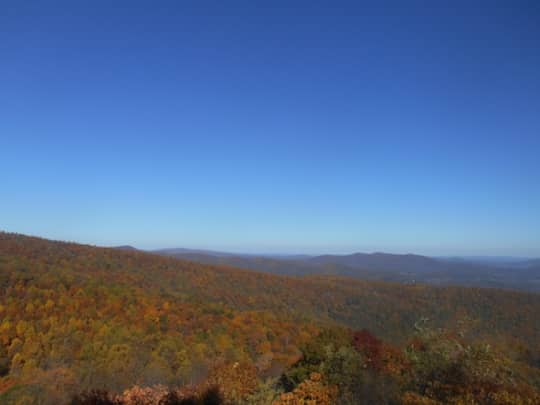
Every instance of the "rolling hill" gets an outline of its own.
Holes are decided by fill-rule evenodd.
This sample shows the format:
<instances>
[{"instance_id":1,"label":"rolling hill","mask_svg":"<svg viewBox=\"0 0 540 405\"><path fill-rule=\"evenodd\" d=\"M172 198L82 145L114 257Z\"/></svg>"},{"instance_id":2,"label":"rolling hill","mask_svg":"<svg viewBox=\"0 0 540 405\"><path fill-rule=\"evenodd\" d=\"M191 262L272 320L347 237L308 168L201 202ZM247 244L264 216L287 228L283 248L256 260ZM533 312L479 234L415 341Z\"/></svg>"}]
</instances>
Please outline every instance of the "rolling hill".
<instances>
[{"instance_id":1,"label":"rolling hill","mask_svg":"<svg viewBox=\"0 0 540 405\"><path fill-rule=\"evenodd\" d=\"M486 341L495 346L523 348L527 353L527 362L533 366L538 358L540 335L540 295L493 289L427 286L362 280L330 275L318 275L298 277L278 275L219 265L207 265L139 251L104 248L54 241L14 234L0 233L0 349L0 361L3 384L44 389L54 381L55 395L66 395L77 390L98 387L119 391L133 384L185 384L200 380L220 361L252 364L260 376L276 376L301 359L303 345L325 328L366 329L393 344L400 345L408 341L420 319L428 319L433 328L446 328L460 331L471 341Z\"/></svg>"}]
</instances>

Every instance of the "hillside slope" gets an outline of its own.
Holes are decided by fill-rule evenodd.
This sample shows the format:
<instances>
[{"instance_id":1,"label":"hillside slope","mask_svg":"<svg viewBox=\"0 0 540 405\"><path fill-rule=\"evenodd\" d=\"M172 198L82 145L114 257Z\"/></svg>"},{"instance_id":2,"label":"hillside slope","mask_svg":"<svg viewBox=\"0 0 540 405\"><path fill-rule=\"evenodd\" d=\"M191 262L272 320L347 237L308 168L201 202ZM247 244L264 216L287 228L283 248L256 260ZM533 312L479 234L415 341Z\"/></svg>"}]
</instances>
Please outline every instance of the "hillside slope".
<instances>
[{"instance_id":1,"label":"hillside slope","mask_svg":"<svg viewBox=\"0 0 540 405\"><path fill-rule=\"evenodd\" d=\"M325 321L336 320L350 327L366 327L386 338L399 338L408 332L415 320L424 317L446 324L462 316L481 320L477 330L488 329L492 332L502 331L533 340L540 336L540 326L535 323L540 304L540 295L493 289L449 287L442 288L358 280L332 276L288 277L221 266L203 265L187 261L162 257L138 251L134 252L59 242L8 234L0 234L1 267L3 284L9 284L7 277L24 280L25 284L31 284L57 273L61 276L63 288L68 291L76 286L101 285L123 287L191 303L209 303L226 306L236 310L269 310L281 315Z\"/></svg>"},{"instance_id":2,"label":"hillside slope","mask_svg":"<svg viewBox=\"0 0 540 405\"><path fill-rule=\"evenodd\" d=\"M419 318L429 318L434 327L458 328L474 339L483 338L496 344L503 341L524 347L534 355L540 341L540 295L500 290L450 287L440 288L355 280L333 276L289 277L219 266L204 265L137 251L128 251L58 242L12 234L0 233L0 361L3 376L18 381L59 382L62 392L69 392L73 384L82 387L104 386L118 391L136 382L147 384L162 382L180 384L198 380L218 360L254 363L260 374L274 375L299 359L299 347L326 325L340 325L356 329L368 329L393 343L405 342Z\"/></svg>"}]
</instances>

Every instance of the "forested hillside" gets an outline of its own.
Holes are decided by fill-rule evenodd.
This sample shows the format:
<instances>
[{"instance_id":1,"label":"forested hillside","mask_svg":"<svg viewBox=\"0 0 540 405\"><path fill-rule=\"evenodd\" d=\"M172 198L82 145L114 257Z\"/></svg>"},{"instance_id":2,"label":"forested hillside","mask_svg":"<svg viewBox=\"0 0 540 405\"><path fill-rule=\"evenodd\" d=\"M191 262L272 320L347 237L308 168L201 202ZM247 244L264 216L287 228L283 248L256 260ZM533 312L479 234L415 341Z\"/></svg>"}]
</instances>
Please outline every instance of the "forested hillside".
<instances>
[{"instance_id":1,"label":"forested hillside","mask_svg":"<svg viewBox=\"0 0 540 405\"><path fill-rule=\"evenodd\" d=\"M291 404L306 390L322 390L326 403L334 403L345 394L354 403L384 389L376 384L390 384L396 392L386 402L424 397L439 400L466 393L441 393L434 388L418 387L422 380L437 379L427 368L446 367L453 370L470 363L475 367L492 362L494 376L483 376L487 388L500 376L501 370L511 370L513 376L496 390L492 387L485 395L501 391L513 396L517 386L526 386L531 399L535 394L540 336L540 295L500 290L450 287L444 288L355 280L331 276L289 277L219 266L204 265L137 251L101 248L4 233L0 236L0 397L5 403L42 398L44 403L67 403L73 395L93 389L105 389L115 394L134 386L195 387L216 387L227 402L269 403L279 399L279 390L288 391L281 400ZM335 370L328 370L330 359L342 365ZM264 380L278 378L265 392ZM253 399L255 394L262 396L264 392L273 399ZM351 372L356 382L343 383ZM346 372L341 369L345 361L351 368ZM192 395L203 395L194 387ZM367 369L376 374L364 375Z\"/></svg>"}]
</instances>

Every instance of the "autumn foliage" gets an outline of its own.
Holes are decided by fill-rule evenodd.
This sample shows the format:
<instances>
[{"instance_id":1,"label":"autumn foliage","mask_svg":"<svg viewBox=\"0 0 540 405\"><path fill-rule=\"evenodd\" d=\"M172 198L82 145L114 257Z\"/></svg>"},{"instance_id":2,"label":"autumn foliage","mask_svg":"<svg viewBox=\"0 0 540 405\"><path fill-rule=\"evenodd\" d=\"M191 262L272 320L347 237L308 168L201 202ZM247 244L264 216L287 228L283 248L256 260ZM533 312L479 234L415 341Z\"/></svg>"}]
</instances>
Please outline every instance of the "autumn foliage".
<instances>
[{"instance_id":1,"label":"autumn foliage","mask_svg":"<svg viewBox=\"0 0 540 405\"><path fill-rule=\"evenodd\" d=\"M300 384L291 392L281 394L280 398L272 403L274 405L330 405L335 403L337 399L337 387L326 385L321 374L314 372L310 374L309 378Z\"/></svg>"},{"instance_id":2,"label":"autumn foliage","mask_svg":"<svg viewBox=\"0 0 540 405\"><path fill-rule=\"evenodd\" d=\"M170 404L177 403L270 404L454 403L538 404L540 321L540 295L464 288L440 288L357 281L328 276L294 278L214 266L207 266L141 252L127 252L0 233L0 404L43 404ZM430 318L429 327L414 330L418 318Z\"/></svg>"}]
</instances>

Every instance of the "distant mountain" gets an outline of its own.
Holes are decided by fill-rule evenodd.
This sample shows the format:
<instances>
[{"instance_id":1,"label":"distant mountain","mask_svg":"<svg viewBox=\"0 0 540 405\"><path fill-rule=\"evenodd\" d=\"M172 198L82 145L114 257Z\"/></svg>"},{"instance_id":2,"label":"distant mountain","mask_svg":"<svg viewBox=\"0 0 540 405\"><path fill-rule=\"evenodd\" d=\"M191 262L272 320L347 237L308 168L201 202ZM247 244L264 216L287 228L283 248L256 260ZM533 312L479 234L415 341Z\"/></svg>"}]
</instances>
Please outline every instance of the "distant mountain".
<instances>
[{"instance_id":1,"label":"distant mountain","mask_svg":"<svg viewBox=\"0 0 540 405\"><path fill-rule=\"evenodd\" d=\"M152 253L174 257L180 257L192 255L206 255L214 257L218 257L251 258L263 258L283 260L306 260L312 257L311 255L299 254L259 254L237 253L218 251L203 249L175 248L168 248L164 249L160 249L149 251Z\"/></svg>"},{"instance_id":2,"label":"distant mountain","mask_svg":"<svg viewBox=\"0 0 540 405\"><path fill-rule=\"evenodd\" d=\"M289 258L225 254L211 254L204 251L194 251L186 249L183 252L181 248L172 250L164 250L153 251L153 253L203 264L220 265L232 266L244 269L255 270L276 274L299 276L299 275L320 274L330 274L330 272L322 271L318 271L318 267L296 256Z\"/></svg>"},{"instance_id":3,"label":"distant mountain","mask_svg":"<svg viewBox=\"0 0 540 405\"><path fill-rule=\"evenodd\" d=\"M459 262L465 262L478 264L482 264L494 266L507 267L527 267L530 265L529 261L533 262L538 259L533 259L521 257L507 256L454 256L450 257L439 257L439 259L450 261Z\"/></svg>"},{"instance_id":4,"label":"distant mountain","mask_svg":"<svg viewBox=\"0 0 540 405\"><path fill-rule=\"evenodd\" d=\"M524 268L540 268L540 259L531 259L529 260L520 262L515 265Z\"/></svg>"},{"instance_id":5,"label":"distant mountain","mask_svg":"<svg viewBox=\"0 0 540 405\"><path fill-rule=\"evenodd\" d=\"M135 251L139 250L134 247L129 245L120 245L122 246L118 246L112 247L115 249L129 251Z\"/></svg>"},{"instance_id":6,"label":"distant mountain","mask_svg":"<svg viewBox=\"0 0 540 405\"><path fill-rule=\"evenodd\" d=\"M339 264L351 267L368 269L374 271L385 271L390 270L404 272L427 272L436 270L440 268L441 262L435 259L429 257L411 254L391 254L378 252L370 254L362 253L357 253L349 255L326 255L318 256L308 259L310 262L320 264Z\"/></svg>"},{"instance_id":7,"label":"distant mountain","mask_svg":"<svg viewBox=\"0 0 540 405\"><path fill-rule=\"evenodd\" d=\"M215 257L228 257L237 255L232 253L218 251L199 249L177 248L168 248L164 249L160 249L151 251L149 252L167 256L175 257L185 255L209 255Z\"/></svg>"},{"instance_id":8,"label":"distant mountain","mask_svg":"<svg viewBox=\"0 0 540 405\"><path fill-rule=\"evenodd\" d=\"M294 256L274 257L227 254L220 252L216 254L207 251L182 249L172 249L153 252L204 264L225 265L277 274L295 276L318 275L335 275L353 277L359 279L397 282L405 284L425 283L435 285L454 285L505 288L540 292L540 269L539 260L530 260L521 264L515 263L504 266L451 258L435 258L413 254L359 253L348 255Z\"/></svg>"}]
</instances>

